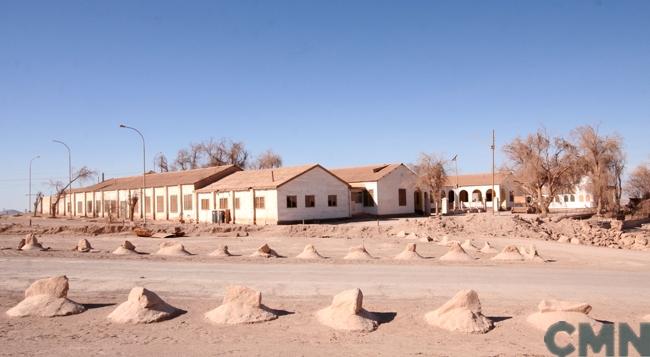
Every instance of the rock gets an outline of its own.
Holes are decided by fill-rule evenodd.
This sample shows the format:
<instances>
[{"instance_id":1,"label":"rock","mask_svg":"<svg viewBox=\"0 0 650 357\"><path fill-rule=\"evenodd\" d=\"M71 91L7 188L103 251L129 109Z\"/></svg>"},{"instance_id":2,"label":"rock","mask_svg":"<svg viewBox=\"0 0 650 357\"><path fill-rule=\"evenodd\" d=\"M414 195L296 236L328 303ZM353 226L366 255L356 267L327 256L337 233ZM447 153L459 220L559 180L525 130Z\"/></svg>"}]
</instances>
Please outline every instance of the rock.
<instances>
[{"instance_id":1,"label":"rock","mask_svg":"<svg viewBox=\"0 0 650 357\"><path fill-rule=\"evenodd\" d=\"M205 316L210 322L218 324L242 324L255 323L272 320L278 317L272 310L261 304L261 292L242 286L232 286L227 288L222 304L218 307L206 313Z\"/></svg>"},{"instance_id":2,"label":"rock","mask_svg":"<svg viewBox=\"0 0 650 357\"><path fill-rule=\"evenodd\" d=\"M249 256L253 257L257 257L272 258L270 257L276 258L281 256L277 253L277 252L270 248L268 244L264 244L261 246L254 252Z\"/></svg>"},{"instance_id":3,"label":"rock","mask_svg":"<svg viewBox=\"0 0 650 357\"><path fill-rule=\"evenodd\" d=\"M230 253L227 245L220 245L217 249L210 253L209 256L218 257L229 257L233 255Z\"/></svg>"},{"instance_id":4,"label":"rock","mask_svg":"<svg viewBox=\"0 0 650 357\"><path fill-rule=\"evenodd\" d=\"M423 257L417 253L416 248L416 244L414 243L408 243L403 251L397 255L394 259L399 260L423 259Z\"/></svg>"},{"instance_id":5,"label":"rock","mask_svg":"<svg viewBox=\"0 0 650 357\"><path fill-rule=\"evenodd\" d=\"M438 242L437 244L440 245L444 246L448 246L449 242L449 239L447 235L444 235Z\"/></svg>"},{"instance_id":6,"label":"rock","mask_svg":"<svg viewBox=\"0 0 650 357\"><path fill-rule=\"evenodd\" d=\"M466 239L461 245L462 248L467 252L467 251L474 252L478 250L474 245L471 239Z\"/></svg>"},{"instance_id":7,"label":"rock","mask_svg":"<svg viewBox=\"0 0 650 357\"><path fill-rule=\"evenodd\" d=\"M426 235L421 236L418 240L419 242L423 242L424 243L434 241L432 240L434 239L429 236L425 234Z\"/></svg>"},{"instance_id":8,"label":"rock","mask_svg":"<svg viewBox=\"0 0 650 357\"><path fill-rule=\"evenodd\" d=\"M376 259L370 255L363 245L359 245L361 246L350 247L348 253L343 259L350 260L363 260Z\"/></svg>"},{"instance_id":9,"label":"rock","mask_svg":"<svg viewBox=\"0 0 650 357\"><path fill-rule=\"evenodd\" d=\"M571 238L570 243L576 245L578 245L582 244L581 240L577 238Z\"/></svg>"},{"instance_id":10,"label":"rock","mask_svg":"<svg viewBox=\"0 0 650 357\"><path fill-rule=\"evenodd\" d=\"M296 258L301 259L323 259L326 257L324 257L318 253L318 252L314 246L310 244L308 244L300 254L296 256Z\"/></svg>"},{"instance_id":11,"label":"rock","mask_svg":"<svg viewBox=\"0 0 650 357\"><path fill-rule=\"evenodd\" d=\"M532 314L528 316L527 320L530 324L539 329L545 331L552 325L559 321L565 321L577 327L579 323L587 323L594 327L600 327L601 323L588 316L592 308L589 304L550 299L548 300L542 300L538 306L538 312Z\"/></svg>"},{"instance_id":12,"label":"rock","mask_svg":"<svg viewBox=\"0 0 650 357\"><path fill-rule=\"evenodd\" d=\"M644 237L641 236L637 236L635 239L635 240L634 244L638 246L647 246L648 244L648 239Z\"/></svg>"},{"instance_id":13,"label":"rock","mask_svg":"<svg viewBox=\"0 0 650 357\"><path fill-rule=\"evenodd\" d=\"M67 276L58 276L39 280L30 285L25 292L25 299L15 306L7 311L6 314L12 317L23 317L30 316L49 317L62 316L81 313L85 311L85 307L67 298L67 294L69 287Z\"/></svg>"},{"instance_id":14,"label":"rock","mask_svg":"<svg viewBox=\"0 0 650 357\"><path fill-rule=\"evenodd\" d=\"M480 250L481 253L488 254L498 253L498 250L492 246L491 245L490 243L486 241L484 245Z\"/></svg>"},{"instance_id":15,"label":"rock","mask_svg":"<svg viewBox=\"0 0 650 357\"><path fill-rule=\"evenodd\" d=\"M626 246L630 246L635 243L635 237L633 236L627 235L621 238L621 242Z\"/></svg>"},{"instance_id":16,"label":"rock","mask_svg":"<svg viewBox=\"0 0 650 357\"><path fill-rule=\"evenodd\" d=\"M472 261L475 259L465 252L458 242L452 242L448 252L439 258L442 261Z\"/></svg>"},{"instance_id":17,"label":"rock","mask_svg":"<svg viewBox=\"0 0 650 357\"><path fill-rule=\"evenodd\" d=\"M559 237L557 241L560 243L566 243L570 242L570 238L566 236L563 236L563 235Z\"/></svg>"},{"instance_id":18,"label":"rock","mask_svg":"<svg viewBox=\"0 0 650 357\"><path fill-rule=\"evenodd\" d=\"M155 293L142 287L134 287L130 292L127 301L121 304L106 317L111 321L115 323L127 323L136 324L157 322L169 319L179 315L182 311L168 304L164 301Z\"/></svg>"},{"instance_id":19,"label":"rock","mask_svg":"<svg viewBox=\"0 0 650 357\"><path fill-rule=\"evenodd\" d=\"M317 318L320 323L337 330L364 332L370 332L375 330L378 326L377 319L374 314L363 309L363 295L360 289L356 288L341 292L334 297L330 306L320 310L316 314Z\"/></svg>"},{"instance_id":20,"label":"rock","mask_svg":"<svg viewBox=\"0 0 650 357\"><path fill-rule=\"evenodd\" d=\"M23 251L32 250L36 250L40 251L45 250L48 248L44 248L38 241L36 237L33 233L29 233L25 238L24 244L19 248Z\"/></svg>"},{"instance_id":21,"label":"rock","mask_svg":"<svg viewBox=\"0 0 650 357\"><path fill-rule=\"evenodd\" d=\"M74 250L80 252L90 252L92 249L92 247L89 241L85 239L81 239L78 243Z\"/></svg>"},{"instance_id":22,"label":"rock","mask_svg":"<svg viewBox=\"0 0 650 357\"><path fill-rule=\"evenodd\" d=\"M507 245L501 252L495 256L491 258L492 260L509 261L520 261L524 260L524 258L517 247L513 245Z\"/></svg>"},{"instance_id":23,"label":"rock","mask_svg":"<svg viewBox=\"0 0 650 357\"><path fill-rule=\"evenodd\" d=\"M492 329L493 325L492 321L483 315L481 311L481 304L477 293L473 290L462 290L455 295L452 299L436 310L430 312L425 315L425 320L430 324L447 330L468 333L485 333Z\"/></svg>"},{"instance_id":24,"label":"rock","mask_svg":"<svg viewBox=\"0 0 650 357\"><path fill-rule=\"evenodd\" d=\"M171 242L162 242L159 249L154 255L173 256L188 256L192 254L186 251L184 247L181 243Z\"/></svg>"},{"instance_id":25,"label":"rock","mask_svg":"<svg viewBox=\"0 0 650 357\"><path fill-rule=\"evenodd\" d=\"M404 231L399 231L396 235L397 238L404 238L409 235L409 233Z\"/></svg>"},{"instance_id":26,"label":"rock","mask_svg":"<svg viewBox=\"0 0 650 357\"><path fill-rule=\"evenodd\" d=\"M26 241L24 238L20 240L18 245L17 250L21 250L25 245Z\"/></svg>"},{"instance_id":27,"label":"rock","mask_svg":"<svg viewBox=\"0 0 650 357\"><path fill-rule=\"evenodd\" d=\"M121 245L112 252L112 254L121 255L138 254L140 253L135 250L135 246L130 242L131 241L125 240Z\"/></svg>"},{"instance_id":28,"label":"rock","mask_svg":"<svg viewBox=\"0 0 650 357\"><path fill-rule=\"evenodd\" d=\"M524 247L523 253L524 259L528 261L543 263L547 261L541 257L538 252L535 246L531 245L527 251Z\"/></svg>"}]
</instances>

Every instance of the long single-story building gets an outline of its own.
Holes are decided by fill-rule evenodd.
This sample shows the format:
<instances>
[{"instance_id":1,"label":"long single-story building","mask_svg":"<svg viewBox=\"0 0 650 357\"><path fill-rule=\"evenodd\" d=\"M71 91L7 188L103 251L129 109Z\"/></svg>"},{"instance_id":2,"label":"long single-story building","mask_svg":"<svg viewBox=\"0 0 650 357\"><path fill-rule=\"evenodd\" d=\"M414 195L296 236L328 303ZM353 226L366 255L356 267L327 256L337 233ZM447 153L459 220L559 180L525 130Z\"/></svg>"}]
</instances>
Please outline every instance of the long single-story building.
<instances>
[{"instance_id":1,"label":"long single-story building","mask_svg":"<svg viewBox=\"0 0 650 357\"><path fill-rule=\"evenodd\" d=\"M197 191L200 205L198 218L200 222L213 222L217 220L240 224L275 224L345 218L350 217L350 186L340 178L318 164L257 170L238 171Z\"/></svg>"},{"instance_id":2,"label":"long single-story building","mask_svg":"<svg viewBox=\"0 0 650 357\"><path fill-rule=\"evenodd\" d=\"M188 221L194 221L198 220L197 190L243 169L233 165L225 165L191 170L160 173L146 173L145 200L138 199L142 196L142 175L109 179L90 186L69 190L65 198L60 200L57 207L52 207L54 196L44 197L40 208L41 214L50 214L50 209L56 209L58 214L83 217L106 217L110 215L116 218L128 218L131 204L135 201L134 210L134 217L141 218L145 215L148 219L161 220L176 220L181 218ZM132 198L138 197L137 201Z\"/></svg>"},{"instance_id":3,"label":"long single-story building","mask_svg":"<svg viewBox=\"0 0 650 357\"><path fill-rule=\"evenodd\" d=\"M417 213L429 213L431 208L428 194L417 189L417 175L405 165L400 163L365 166L333 169L332 173L341 178L351 186L351 215L371 215L380 216L403 215Z\"/></svg>"},{"instance_id":4,"label":"long single-story building","mask_svg":"<svg viewBox=\"0 0 650 357\"><path fill-rule=\"evenodd\" d=\"M443 189L442 197L446 198L448 210L453 210L482 209L487 210L496 209L506 210L512 207L512 203L514 199L514 194L510 189L506 179L510 173L504 172L496 172L494 176L494 192L498 193L496 196L493 192L492 180L493 178L492 173L485 173L461 175L452 175L448 176L447 181ZM495 198L497 203L492 205Z\"/></svg>"}]
</instances>

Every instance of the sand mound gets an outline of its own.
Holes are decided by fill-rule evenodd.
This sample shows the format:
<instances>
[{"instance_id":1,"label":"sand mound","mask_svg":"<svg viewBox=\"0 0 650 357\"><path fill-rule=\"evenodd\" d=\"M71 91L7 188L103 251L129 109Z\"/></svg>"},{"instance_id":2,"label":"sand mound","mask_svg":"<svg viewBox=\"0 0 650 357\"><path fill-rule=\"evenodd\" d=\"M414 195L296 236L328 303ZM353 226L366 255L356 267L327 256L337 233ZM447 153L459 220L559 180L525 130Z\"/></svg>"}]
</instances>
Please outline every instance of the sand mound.
<instances>
[{"instance_id":1,"label":"sand mound","mask_svg":"<svg viewBox=\"0 0 650 357\"><path fill-rule=\"evenodd\" d=\"M313 245L309 244L308 244L300 254L296 256L296 258L303 259L324 259L324 257L318 253L318 252Z\"/></svg>"},{"instance_id":2,"label":"sand mound","mask_svg":"<svg viewBox=\"0 0 650 357\"><path fill-rule=\"evenodd\" d=\"M358 246L350 247L347 254L343 259L350 260L364 260L375 259L368 252L363 245Z\"/></svg>"},{"instance_id":3,"label":"sand mound","mask_svg":"<svg viewBox=\"0 0 650 357\"><path fill-rule=\"evenodd\" d=\"M85 253L86 252L91 252L93 249L90 243L87 239L81 239L73 250L76 251Z\"/></svg>"},{"instance_id":4,"label":"sand mound","mask_svg":"<svg viewBox=\"0 0 650 357\"><path fill-rule=\"evenodd\" d=\"M135 246L130 242L131 241L125 240L119 247L112 252L112 254L121 255L136 254L140 254L135 250Z\"/></svg>"},{"instance_id":5,"label":"sand mound","mask_svg":"<svg viewBox=\"0 0 650 357\"><path fill-rule=\"evenodd\" d=\"M319 322L334 329L340 330L351 331L370 332L376 329L378 325L376 317L371 313L363 309L362 305L363 301L363 295L360 289L356 288L341 292L334 297L330 306L318 311L316 315Z\"/></svg>"},{"instance_id":6,"label":"sand mound","mask_svg":"<svg viewBox=\"0 0 650 357\"><path fill-rule=\"evenodd\" d=\"M121 304L112 312L106 317L111 321L117 323L130 323L134 324L145 323L151 323L161 321L172 318L180 314L181 311L163 301L158 295L153 292L142 287L134 287L130 292L127 301Z\"/></svg>"},{"instance_id":7,"label":"sand mound","mask_svg":"<svg viewBox=\"0 0 650 357\"><path fill-rule=\"evenodd\" d=\"M192 254L186 251L184 247L181 243L171 242L162 242L159 249L154 255L173 256L188 256Z\"/></svg>"},{"instance_id":8,"label":"sand mound","mask_svg":"<svg viewBox=\"0 0 650 357\"><path fill-rule=\"evenodd\" d=\"M25 298L17 305L6 312L6 314L12 317L21 317L32 316L49 317L62 316L81 313L85 310L84 306L67 299L67 294L69 287L67 276L59 276L40 280L33 283L25 292Z\"/></svg>"},{"instance_id":9,"label":"sand mound","mask_svg":"<svg viewBox=\"0 0 650 357\"><path fill-rule=\"evenodd\" d=\"M242 286L232 286L228 288L222 304L217 308L206 313L205 317L210 321L217 324L241 324L254 323L272 320L278 316L265 306L261 304L261 292Z\"/></svg>"},{"instance_id":10,"label":"sand mound","mask_svg":"<svg viewBox=\"0 0 650 357\"><path fill-rule=\"evenodd\" d=\"M229 249L227 245L221 245L215 250L209 254L209 256L218 257L229 257L233 255L229 252Z\"/></svg>"},{"instance_id":11,"label":"sand mound","mask_svg":"<svg viewBox=\"0 0 650 357\"><path fill-rule=\"evenodd\" d=\"M509 261L520 261L524 260L524 258L517 247L513 245L507 245L501 252L495 256L491 258L492 260Z\"/></svg>"},{"instance_id":12,"label":"sand mound","mask_svg":"<svg viewBox=\"0 0 650 357\"><path fill-rule=\"evenodd\" d=\"M44 248L38 241L36 237L33 233L30 233L26 235L25 239L21 240L19 244L19 250L27 251L28 250L45 250L48 248Z\"/></svg>"},{"instance_id":13,"label":"sand mound","mask_svg":"<svg viewBox=\"0 0 650 357\"><path fill-rule=\"evenodd\" d=\"M261 246L254 252L249 256L254 257L260 257L269 258L273 257L276 258L281 256L277 253L277 252L270 248L268 244L264 244Z\"/></svg>"},{"instance_id":14,"label":"sand mound","mask_svg":"<svg viewBox=\"0 0 650 357\"><path fill-rule=\"evenodd\" d=\"M458 242L452 242L449 251L439 258L442 261L472 261L475 259L465 252Z\"/></svg>"},{"instance_id":15,"label":"sand mound","mask_svg":"<svg viewBox=\"0 0 650 357\"><path fill-rule=\"evenodd\" d=\"M466 239L461 245L462 248L467 252L467 251L474 252L478 251L478 249L473 243L471 239Z\"/></svg>"},{"instance_id":16,"label":"sand mound","mask_svg":"<svg viewBox=\"0 0 650 357\"><path fill-rule=\"evenodd\" d=\"M524 259L528 261L538 262L543 263L547 261L541 257L538 252L535 246L531 245L528 249L520 249L521 252L523 252Z\"/></svg>"},{"instance_id":17,"label":"sand mound","mask_svg":"<svg viewBox=\"0 0 650 357\"><path fill-rule=\"evenodd\" d=\"M488 254L498 253L498 250L492 246L489 242L486 241L484 245L480 250L481 253Z\"/></svg>"},{"instance_id":18,"label":"sand mound","mask_svg":"<svg viewBox=\"0 0 650 357\"><path fill-rule=\"evenodd\" d=\"M437 244L440 245L444 246L448 246L449 242L449 239L447 235L444 235L441 239L437 241Z\"/></svg>"},{"instance_id":19,"label":"sand mound","mask_svg":"<svg viewBox=\"0 0 650 357\"><path fill-rule=\"evenodd\" d=\"M483 315L481 311L481 304L477 293L473 290L462 290L455 295L452 299L436 310L430 312L425 315L425 319L429 324L451 331L455 331L469 333L485 333L492 329L493 325L492 321Z\"/></svg>"},{"instance_id":20,"label":"sand mound","mask_svg":"<svg viewBox=\"0 0 650 357\"><path fill-rule=\"evenodd\" d=\"M588 316L592 308L589 304L550 299L548 300L542 300L538 306L539 311L528 316L527 321L535 327L541 330L546 331L550 326L559 321L565 321L577 327L579 323L588 323L593 327L600 327L601 323Z\"/></svg>"},{"instance_id":21,"label":"sand mound","mask_svg":"<svg viewBox=\"0 0 650 357\"><path fill-rule=\"evenodd\" d=\"M416 244L414 243L408 243L403 251L397 255L394 259L399 260L424 259L423 258L423 257L417 253L416 248Z\"/></svg>"}]
</instances>

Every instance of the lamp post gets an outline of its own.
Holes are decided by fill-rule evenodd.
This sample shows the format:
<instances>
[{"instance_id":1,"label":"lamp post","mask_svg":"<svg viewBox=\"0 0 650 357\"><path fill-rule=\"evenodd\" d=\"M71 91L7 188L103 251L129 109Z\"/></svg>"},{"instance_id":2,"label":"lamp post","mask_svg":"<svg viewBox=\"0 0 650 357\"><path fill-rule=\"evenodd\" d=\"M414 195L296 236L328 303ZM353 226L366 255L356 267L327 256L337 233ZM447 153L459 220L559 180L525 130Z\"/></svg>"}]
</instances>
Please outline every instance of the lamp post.
<instances>
[{"instance_id":1,"label":"lamp post","mask_svg":"<svg viewBox=\"0 0 650 357\"><path fill-rule=\"evenodd\" d=\"M68 189L70 190L72 189L71 184L72 186L72 178L71 157L71 151L68 145L65 143L59 140L53 140L53 142L61 144L66 147L66 148L68 152L69 180ZM64 216L67 209L67 203L66 205L64 200ZM65 193L65 189L64 192L64 198L66 197ZM72 209L72 203L71 205L71 211Z\"/></svg>"},{"instance_id":2,"label":"lamp post","mask_svg":"<svg viewBox=\"0 0 650 357\"><path fill-rule=\"evenodd\" d=\"M146 226L146 214L144 213L145 207L145 202L144 204L145 199L146 179L146 158L145 139L142 133L137 129L120 123L119 127L129 129L134 131L139 134L142 140L143 156L143 167L142 186L141 199L142 197L141 208L141 218L143 218L143 225Z\"/></svg>"},{"instance_id":3,"label":"lamp post","mask_svg":"<svg viewBox=\"0 0 650 357\"><path fill-rule=\"evenodd\" d=\"M32 181L32 162L36 159L40 158L40 156L35 156L30 160L29 167L29 182L28 201L28 213L31 213L31 201L32 193L31 195Z\"/></svg>"}]
</instances>

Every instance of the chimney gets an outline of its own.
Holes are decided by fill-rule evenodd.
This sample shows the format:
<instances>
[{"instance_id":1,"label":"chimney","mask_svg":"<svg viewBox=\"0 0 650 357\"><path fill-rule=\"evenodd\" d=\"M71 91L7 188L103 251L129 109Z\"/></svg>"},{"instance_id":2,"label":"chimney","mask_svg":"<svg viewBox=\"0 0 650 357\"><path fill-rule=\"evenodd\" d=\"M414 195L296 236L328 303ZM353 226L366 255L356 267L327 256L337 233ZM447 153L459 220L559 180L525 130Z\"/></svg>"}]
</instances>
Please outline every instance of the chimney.
<instances>
[{"instance_id":1,"label":"chimney","mask_svg":"<svg viewBox=\"0 0 650 357\"><path fill-rule=\"evenodd\" d=\"M105 178L104 177L104 173L102 172L101 178L101 182L104 182Z\"/></svg>"},{"instance_id":2,"label":"chimney","mask_svg":"<svg viewBox=\"0 0 650 357\"><path fill-rule=\"evenodd\" d=\"M271 170L271 177L273 183L274 181L274 172L275 171Z\"/></svg>"}]
</instances>

